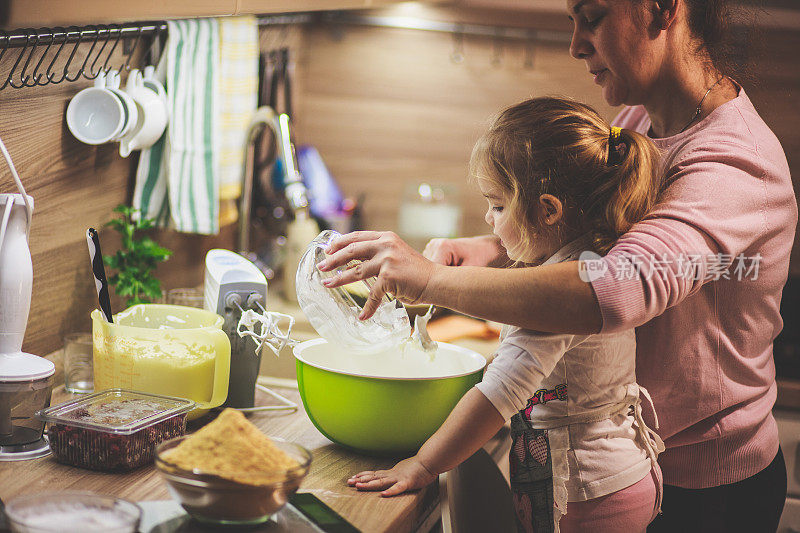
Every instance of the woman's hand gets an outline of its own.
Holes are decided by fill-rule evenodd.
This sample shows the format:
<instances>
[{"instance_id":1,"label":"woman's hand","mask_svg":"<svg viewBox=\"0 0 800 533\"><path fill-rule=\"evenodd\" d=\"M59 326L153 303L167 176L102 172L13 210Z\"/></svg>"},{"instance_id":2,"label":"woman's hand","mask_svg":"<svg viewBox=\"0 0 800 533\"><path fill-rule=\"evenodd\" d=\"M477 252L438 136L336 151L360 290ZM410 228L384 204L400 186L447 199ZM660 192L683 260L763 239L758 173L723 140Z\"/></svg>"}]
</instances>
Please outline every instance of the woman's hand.
<instances>
[{"instance_id":1,"label":"woman's hand","mask_svg":"<svg viewBox=\"0 0 800 533\"><path fill-rule=\"evenodd\" d=\"M348 479L348 485L353 486L360 491L375 491L382 490L381 496L388 497L397 495L424 487L436 480L438 476L430 471L415 456L400 462L390 470L364 471Z\"/></svg>"},{"instance_id":2,"label":"woman's hand","mask_svg":"<svg viewBox=\"0 0 800 533\"><path fill-rule=\"evenodd\" d=\"M499 238L493 235L451 239L438 238L430 240L423 252L423 256L436 263L448 266L498 266L508 261L505 249L501 246Z\"/></svg>"},{"instance_id":3,"label":"woman's hand","mask_svg":"<svg viewBox=\"0 0 800 533\"><path fill-rule=\"evenodd\" d=\"M360 231L344 235L333 241L327 251L329 256L316 266L322 271L330 271L342 267L352 260L362 260L357 266L343 271L323 283L330 288L373 277L377 277L360 317L366 319L372 316L379 306L383 295L388 293L405 303L423 303L425 290L434 270L437 266L417 252L392 232L378 232Z\"/></svg>"}]
</instances>

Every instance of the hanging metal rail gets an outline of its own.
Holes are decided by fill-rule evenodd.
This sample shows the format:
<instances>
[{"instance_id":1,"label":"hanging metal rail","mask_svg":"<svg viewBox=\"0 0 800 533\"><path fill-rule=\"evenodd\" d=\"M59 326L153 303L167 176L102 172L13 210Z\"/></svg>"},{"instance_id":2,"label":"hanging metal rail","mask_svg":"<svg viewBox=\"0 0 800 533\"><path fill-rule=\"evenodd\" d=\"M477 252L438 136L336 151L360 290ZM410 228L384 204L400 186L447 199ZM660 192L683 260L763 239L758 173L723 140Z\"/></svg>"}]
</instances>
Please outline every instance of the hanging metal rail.
<instances>
[{"instance_id":1,"label":"hanging metal rail","mask_svg":"<svg viewBox=\"0 0 800 533\"><path fill-rule=\"evenodd\" d=\"M152 56L160 47L159 38L167 33L167 24L163 21L128 24L118 24L45 28L27 28L10 31L0 30L0 71L5 72L5 65L12 64L8 73L1 77L0 90L10 87L17 89L76 81L81 78L92 80L112 70L129 70L135 54L142 40L150 40L148 49L143 56L155 64L157 58ZM312 21L312 15L300 13L260 17L257 22L263 26L300 24Z\"/></svg>"}]
</instances>

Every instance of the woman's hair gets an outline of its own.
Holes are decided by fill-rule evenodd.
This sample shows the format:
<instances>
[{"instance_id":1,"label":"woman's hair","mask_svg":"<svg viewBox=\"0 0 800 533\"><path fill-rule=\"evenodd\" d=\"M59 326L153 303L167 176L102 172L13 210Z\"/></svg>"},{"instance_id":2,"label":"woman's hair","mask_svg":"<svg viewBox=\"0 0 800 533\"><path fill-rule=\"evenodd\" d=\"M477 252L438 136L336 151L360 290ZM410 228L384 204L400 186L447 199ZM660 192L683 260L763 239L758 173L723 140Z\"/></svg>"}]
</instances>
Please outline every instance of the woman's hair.
<instances>
[{"instance_id":1,"label":"woman's hair","mask_svg":"<svg viewBox=\"0 0 800 533\"><path fill-rule=\"evenodd\" d=\"M746 49L749 55L753 53L753 45L761 41L755 21L762 0L745 0L745 2L732 2L728 0L685 0L688 27L692 35L697 41L696 53L708 56L714 68L722 74L730 76L740 81L754 82L753 76L742 54ZM738 27L734 33L733 26Z\"/></svg>"},{"instance_id":2,"label":"woman's hair","mask_svg":"<svg viewBox=\"0 0 800 533\"><path fill-rule=\"evenodd\" d=\"M591 234L595 251L606 253L616 240L649 211L656 200L660 154L651 141L632 130L622 130L620 138L622 149L616 160L609 161L610 125L589 106L569 99L553 97L540 97L524 101L502 111L485 134L476 142L470 161L470 175L479 180L486 180L503 190L511 220L521 235L520 246L528 248L541 224L538 201L541 194L551 194L563 202L565 213L575 213L574 219L565 222L578 224L577 230Z\"/></svg>"}]
</instances>

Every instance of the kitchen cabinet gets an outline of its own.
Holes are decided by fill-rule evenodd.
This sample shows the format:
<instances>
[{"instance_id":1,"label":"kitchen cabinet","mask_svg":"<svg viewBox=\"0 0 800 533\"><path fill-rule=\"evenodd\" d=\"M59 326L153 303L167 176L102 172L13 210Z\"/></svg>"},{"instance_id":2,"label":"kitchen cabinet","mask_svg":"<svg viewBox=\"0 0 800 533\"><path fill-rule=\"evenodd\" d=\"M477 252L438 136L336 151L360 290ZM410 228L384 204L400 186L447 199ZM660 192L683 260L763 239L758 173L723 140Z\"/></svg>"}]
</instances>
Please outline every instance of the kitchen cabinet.
<instances>
[{"instance_id":1,"label":"kitchen cabinet","mask_svg":"<svg viewBox=\"0 0 800 533\"><path fill-rule=\"evenodd\" d=\"M82 25L104 23L118 23L134 21L200 17L209 17L244 14L263 14L289 12L368 8L396 3L400 0L171 0L167 2L160 0L140 0L133 2L126 0L82 0L71 2L54 2L50 0L10 0L0 4L0 20L4 29L28 27Z\"/></svg>"}]
</instances>

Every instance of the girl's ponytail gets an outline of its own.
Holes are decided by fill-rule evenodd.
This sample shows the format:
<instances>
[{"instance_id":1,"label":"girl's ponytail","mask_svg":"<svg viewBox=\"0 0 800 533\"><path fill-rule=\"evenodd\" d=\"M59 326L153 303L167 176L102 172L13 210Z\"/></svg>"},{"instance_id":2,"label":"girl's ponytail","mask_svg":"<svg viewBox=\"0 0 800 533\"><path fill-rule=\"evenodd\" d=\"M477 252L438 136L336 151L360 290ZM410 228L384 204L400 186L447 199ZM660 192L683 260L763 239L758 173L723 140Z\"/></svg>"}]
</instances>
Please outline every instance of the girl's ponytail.
<instances>
[{"instance_id":1,"label":"girl's ponytail","mask_svg":"<svg viewBox=\"0 0 800 533\"><path fill-rule=\"evenodd\" d=\"M612 130L609 134L607 144L608 148L606 162L608 168L607 177L587 198L584 215L597 251L602 254L606 253L613 245L616 240L646 215L653 206L657 196L660 165L660 154L652 142L642 135L631 130L622 129L615 140Z\"/></svg>"},{"instance_id":2,"label":"girl's ponytail","mask_svg":"<svg viewBox=\"0 0 800 533\"><path fill-rule=\"evenodd\" d=\"M478 179L488 180L505 192L511 221L521 235L520 246L528 246L540 237L539 230L543 228L538 206L540 195L549 194L559 199L569 214L565 229L571 233L590 234L596 252L605 254L619 237L645 216L655 203L660 182L660 152L649 139L631 130L613 129L592 107L570 99L553 97L536 97L503 110L489 129L476 143L470 162L470 173Z\"/></svg>"}]
</instances>

